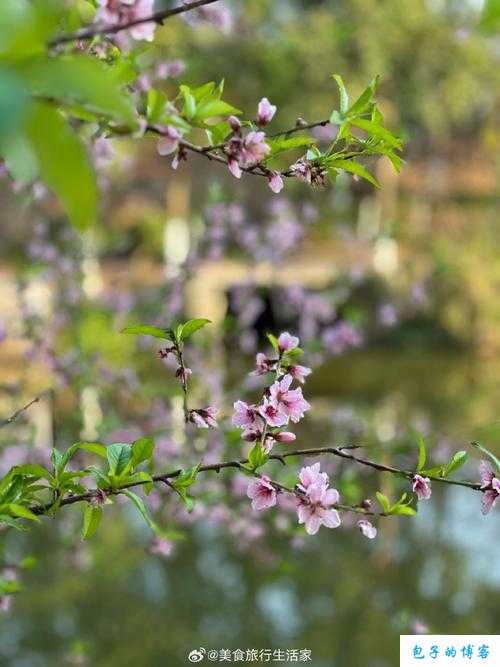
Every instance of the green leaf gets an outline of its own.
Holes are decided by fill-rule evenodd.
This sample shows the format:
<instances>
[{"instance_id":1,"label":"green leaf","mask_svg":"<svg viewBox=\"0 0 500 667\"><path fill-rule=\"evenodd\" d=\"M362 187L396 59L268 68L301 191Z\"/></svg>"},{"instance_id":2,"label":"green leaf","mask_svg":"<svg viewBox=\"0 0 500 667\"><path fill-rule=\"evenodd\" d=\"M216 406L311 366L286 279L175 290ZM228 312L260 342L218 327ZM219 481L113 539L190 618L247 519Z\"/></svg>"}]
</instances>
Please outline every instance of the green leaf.
<instances>
[{"instance_id":1,"label":"green leaf","mask_svg":"<svg viewBox=\"0 0 500 667\"><path fill-rule=\"evenodd\" d=\"M138 466L141 462L150 460L155 446L154 439L149 437L144 437L134 441L132 444L132 461L133 467Z\"/></svg>"},{"instance_id":2,"label":"green leaf","mask_svg":"<svg viewBox=\"0 0 500 667\"><path fill-rule=\"evenodd\" d=\"M164 534L162 530L158 526L152 519L149 514L141 498L131 491L127 490L120 492L126 496L132 501L139 511L143 517L147 524L154 532L160 536Z\"/></svg>"},{"instance_id":3,"label":"green leaf","mask_svg":"<svg viewBox=\"0 0 500 667\"><path fill-rule=\"evenodd\" d=\"M401 149L402 145L401 141L397 138L385 128L371 121L365 119L357 118L355 119L350 119L349 123L358 127L366 132L370 135L382 140L394 148Z\"/></svg>"},{"instance_id":4,"label":"green leaf","mask_svg":"<svg viewBox=\"0 0 500 667\"><path fill-rule=\"evenodd\" d=\"M142 487L148 496L153 487L153 480L152 476L148 473L144 471L139 471L127 477L123 484L133 484L142 483Z\"/></svg>"},{"instance_id":5,"label":"green leaf","mask_svg":"<svg viewBox=\"0 0 500 667\"><path fill-rule=\"evenodd\" d=\"M340 110L343 115L347 112L349 105L349 99L347 91L341 76L335 73L332 77L336 82L338 86L339 90L340 98Z\"/></svg>"},{"instance_id":6,"label":"green leaf","mask_svg":"<svg viewBox=\"0 0 500 667\"><path fill-rule=\"evenodd\" d=\"M316 143L316 141L313 137L303 136L285 137L270 138L266 138L266 142L271 148L270 156L275 156L286 151L298 148L308 147Z\"/></svg>"},{"instance_id":7,"label":"green leaf","mask_svg":"<svg viewBox=\"0 0 500 667\"><path fill-rule=\"evenodd\" d=\"M162 117L162 115L168 103L168 98L164 93L158 90L152 88L148 90L147 97L147 112L146 110L147 117L150 123L159 123Z\"/></svg>"},{"instance_id":8,"label":"green leaf","mask_svg":"<svg viewBox=\"0 0 500 667\"><path fill-rule=\"evenodd\" d=\"M260 442L257 442L251 450L248 457L248 461L251 467L254 471L266 463L269 459L269 455L265 453Z\"/></svg>"},{"instance_id":9,"label":"green leaf","mask_svg":"<svg viewBox=\"0 0 500 667\"><path fill-rule=\"evenodd\" d=\"M424 468L426 461L426 446L425 439L420 435L417 439L417 443L419 451L417 470L420 472Z\"/></svg>"},{"instance_id":10,"label":"green leaf","mask_svg":"<svg viewBox=\"0 0 500 667\"><path fill-rule=\"evenodd\" d=\"M57 27L58 10L54 4L46 1L30 2L26 0L2 0L1 9L0 34L0 55L1 59L15 60L33 56L46 51L47 42Z\"/></svg>"},{"instance_id":11,"label":"green leaf","mask_svg":"<svg viewBox=\"0 0 500 667\"><path fill-rule=\"evenodd\" d=\"M4 524L15 529L19 531L24 531L28 530L26 526L12 517L6 514L0 514L0 524Z\"/></svg>"},{"instance_id":12,"label":"green leaf","mask_svg":"<svg viewBox=\"0 0 500 667\"><path fill-rule=\"evenodd\" d=\"M275 351L279 352L279 348L278 339L272 334L267 332L266 336Z\"/></svg>"},{"instance_id":13,"label":"green leaf","mask_svg":"<svg viewBox=\"0 0 500 667\"><path fill-rule=\"evenodd\" d=\"M328 161L328 168L341 169L357 175L368 181L376 187L380 187L380 185L376 178L365 168L360 164L353 160L333 159L335 160Z\"/></svg>"},{"instance_id":14,"label":"green leaf","mask_svg":"<svg viewBox=\"0 0 500 667\"><path fill-rule=\"evenodd\" d=\"M378 74L370 83L367 87L363 92L347 111L346 115L349 117L365 113L369 110L370 104L378 86L379 80Z\"/></svg>"},{"instance_id":15,"label":"green leaf","mask_svg":"<svg viewBox=\"0 0 500 667\"><path fill-rule=\"evenodd\" d=\"M200 103L197 108L194 116L194 120L199 121L204 121L210 118L221 116L238 115L242 113L240 110L227 103L222 100L214 99Z\"/></svg>"},{"instance_id":16,"label":"green leaf","mask_svg":"<svg viewBox=\"0 0 500 667\"><path fill-rule=\"evenodd\" d=\"M29 93L37 97L55 99L62 103L81 105L88 110L108 116L117 121L126 123L133 126L137 125L137 117L131 95L124 88L118 72L111 66L105 64L94 57L80 54L38 58L23 62L15 70L24 81Z\"/></svg>"},{"instance_id":17,"label":"green leaf","mask_svg":"<svg viewBox=\"0 0 500 667\"><path fill-rule=\"evenodd\" d=\"M196 100L189 87L185 85L180 85L180 93L184 100L184 104L183 108L182 113L188 120L192 120L196 113Z\"/></svg>"},{"instance_id":18,"label":"green leaf","mask_svg":"<svg viewBox=\"0 0 500 667\"><path fill-rule=\"evenodd\" d=\"M107 450L106 446L99 443L90 443L78 442L69 447L63 454L54 449L53 452L53 462L56 470L56 474L60 476L69 462L79 449L93 453L105 459L107 455ZM74 476L74 472L70 474Z\"/></svg>"},{"instance_id":19,"label":"green leaf","mask_svg":"<svg viewBox=\"0 0 500 667\"><path fill-rule=\"evenodd\" d=\"M83 524L81 536L83 540L90 538L95 534L101 522L103 511L101 505L94 505L87 503L84 509Z\"/></svg>"},{"instance_id":20,"label":"green leaf","mask_svg":"<svg viewBox=\"0 0 500 667\"><path fill-rule=\"evenodd\" d=\"M377 491L375 495L384 513L389 513L391 508L390 503L388 499L385 495L378 491Z\"/></svg>"},{"instance_id":21,"label":"green leaf","mask_svg":"<svg viewBox=\"0 0 500 667\"><path fill-rule=\"evenodd\" d=\"M109 471L111 475L119 476L125 472L132 460L132 449L130 445L119 443L109 445L106 449L107 458L109 465Z\"/></svg>"},{"instance_id":22,"label":"green leaf","mask_svg":"<svg viewBox=\"0 0 500 667\"><path fill-rule=\"evenodd\" d=\"M72 223L79 229L85 229L95 222L97 215L97 188L95 176L86 152L80 140L62 114L47 104L38 103L33 106L33 111L27 123L27 135L37 159L43 181L60 199Z\"/></svg>"},{"instance_id":23,"label":"green leaf","mask_svg":"<svg viewBox=\"0 0 500 667\"><path fill-rule=\"evenodd\" d=\"M466 451L459 451L454 454L448 464L444 468L443 472L443 476L446 477L457 470L465 464L468 458L468 455Z\"/></svg>"},{"instance_id":24,"label":"green leaf","mask_svg":"<svg viewBox=\"0 0 500 667\"><path fill-rule=\"evenodd\" d=\"M181 325L179 332L177 336L179 341L184 341L188 339L191 335L211 322L209 319L203 318L199 318L195 319L192 319Z\"/></svg>"},{"instance_id":25,"label":"green leaf","mask_svg":"<svg viewBox=\"0 0 500 667\"><path fill-rule=\"evenodd\" d=\"M491 459L499 471L500 471L500 460L489 450L477 442L471 442L471 445L483 453Z\"/></svg>"},{"instance_id":26,"label":"green leaf","mask_svg":"<svg viewBox=\"0 0 500 667\"><path fill-rule=\"evenodd\" d=\"M17 466L12 470L16 470L16 474L23 475L28 475L36 478L37 479L43 478L46 479L51 479L52 477L48 470L44 467L38 464L26 464Z\"/></svg>"},{"instance_id":27,"label":"green leaf","mask_svg":"<svg viewBox=\"0 0 500 667\"><path fill-rule=\"evenodd\" d=\"M40 522L40 519L28 508L16 503L9 503L7 506L11 513L12 514L19 517L31 520L36 522Z\"/></svg>"},{"instance_id":28,"label":"green leaf","mask_svg":"<svg viewBox=\"0 0 500 667\"><path fill-rule=\"evenodd\" d=\"M201 464L201 462L194 466L184 471L176 478L170 483L176 488L187 488L191 486L195 481Z\"/></svg>"},{"instance_id":29,"label":"green leaf","mask_svg":"<svg viewBox=\"0 0 500 667\"><path fill-rule=\"evenodd\" d=\"M120 333L140 335L147 335L166 340L173 341L172 333L168 330L148 325L137 325L133 326L129 326L123 329Z\"/></svg>"},{"instance_id":30,"label":"green leaf","mask_svg":"<svg viewBox=\"0 0 500 667\"><path fill-rule=\"evenodd\" d=\"M413 516L417 514L415 509L407 505L395 505L390 509L389 514L394 515L400 515Z\"/></svg>"}]
</instances>

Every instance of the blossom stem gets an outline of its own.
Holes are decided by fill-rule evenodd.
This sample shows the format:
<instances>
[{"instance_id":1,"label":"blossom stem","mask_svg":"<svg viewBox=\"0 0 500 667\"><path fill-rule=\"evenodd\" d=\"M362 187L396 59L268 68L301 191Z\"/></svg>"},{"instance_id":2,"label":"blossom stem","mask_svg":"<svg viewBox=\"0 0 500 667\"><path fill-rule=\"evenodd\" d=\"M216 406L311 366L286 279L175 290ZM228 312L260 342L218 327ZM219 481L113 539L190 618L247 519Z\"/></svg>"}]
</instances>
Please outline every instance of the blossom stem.
<instances>
[{"instance_id":1,"label":"blossom stem","mask_svg":"<svg viewBox=\"0 0 500 667\"><path fill-rule=\"evenodd\" d=\"M37 396L31 400L25 405L16 411L9 417L0 422L0 428L1 428L10 424L17 420L17 418L23 414L26 411L34 404L39 402L41 397Z\"/></svg>"},{"instance_id":2,"label":"blossom stem","mask_svg":"<svg viewBox=\"0 0 500 667\"><path fill-rule=\"evenodd\" d=\"M90 40L99 35L114 34L141 24L153 22L160 24L165 20L173 16L181 14L203 6L217 2L219 0L194 0L194 1L172 8L160 10L150 15L143 17L137 17L121 23L113 24L108 24L96 23L71 33L57 35L53 39L49 41L49 48L74 41L85 41Z\"/></svg>"}]
</instances>

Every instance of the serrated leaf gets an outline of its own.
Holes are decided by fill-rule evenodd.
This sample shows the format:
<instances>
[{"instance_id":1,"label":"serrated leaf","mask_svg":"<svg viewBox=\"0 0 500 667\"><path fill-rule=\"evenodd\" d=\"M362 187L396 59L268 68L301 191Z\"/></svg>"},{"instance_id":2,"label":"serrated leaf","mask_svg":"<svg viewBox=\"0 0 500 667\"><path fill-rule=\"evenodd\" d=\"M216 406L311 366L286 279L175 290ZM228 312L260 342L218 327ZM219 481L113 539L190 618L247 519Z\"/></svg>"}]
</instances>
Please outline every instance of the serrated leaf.
<instances>
[{"instance_id":1,"label":"serrated leaf","mask_svg":"<svg viewBox=\"0 0 500 667\"><path fill-rule=\"evenodd\" d=\"M86 503L84 510L83 525L81 535L83 540L90 538L95 534L101 522L103 510L101 506Z\"/></svg>"},{"instance_id":2,"label":"serrated leaf","mask_svg":"<svg viewBox=\"0 0 500 667\"><path fill-rule=\"evenodd\" d=\"M124 328L120 333L139 335L147 335L166 340L172 341L173 338L171 332L168 330L159 328L154 326L146 325L136 325L130 326Z\"/></svg>"},{"instance_id":3,"label":"serrated leaf","mask_svg":"<svg viewBox=\"0 0 500 667\"><path fill-rule=\"evenodd\" d=\"M468 458L468 455L466 451L459 451L454 454L448 464L444 468L443 472L443 476L446 477L457 470L465 464Z\"/></svg>"},{"instance_id":4,"label":"serrated leaf","mask_svg":"<svg viewBox=\"0 0 500 667\"><path fill-rule=\"evenodd\" d=\"M314 138L306 136L296 136L292 137L286 137L266 138L266 143L270 146L271 150L270 156L275 156L286 151L298 148L309 147L317 142Z\"/></svg>"},{"instance_id":5,"label":"serrated leaf","mask_svg":"<svg viewBox=\"0 0 500 667\"><path fill-rule=\"evenodd\" d=\"M380 185L376 178L364 167L354 160L335 159L328 162L328 168L341 169L357 175L371 183L376 187L380 187Z\"/></svg>"},{"instance_id":6,"label":"serrated leaf","mask_svg":"<svg viewBox=\"0 0 500 667\"><path fill-rule=\"evenodd\" d=\"M97 185L95 175L85 149L79 138L61 113L47 104L38 103L33 105L33 109L27 124L27 135L37 159L42 180L59 198L71 222L79 229L84 229L95 223L97 216Z\"/></svg>"},{"instance_id":7,"label":"serrated leaf","mask_svg":"<svg viewBox=\"0 0 500 667\"><path fill-rule=\"evenodd\" d=\"M188 339L191 335L211 322L209 319L203 318L199 318L195 319L192 319L186 322L182 325L180 325L179 331L177 337L179 341L184 341Z\"/></svg>"},{"instance_id":8,"label":"serrated leaf","mask_svg":"<svg viewBox=\"0 0 500 667\"><path fill-rule=\"evenodd\" d=\"M40 519L28 508L16 503L9 503L7 506L11 514L23 518L31 520L31 521L40 522Z\"/></svg>"},{"instance_id":9,"label":"serrated leaf","mask_svg":"<svg viewBox=\"0 0 500 667\"><path fill-rule=\"evenodd\" d=\"M425 440L422 436L418 436L417 441L418 448L419 452L418 458L417 471L421 471L424 467L426 462L426 445Z\"/></svg>"},{"instance_id":10,"label":"serrated leaf","mask_svg":"<svg viewBox=\"0 0 500 667\"><path fill-rule=\"evenodd\" d=\"M107 446L106 451L107 458L109 465L109 470L111 475L119 476L125 472L132 460L132 450L131 445L118 443Z\"/></svg>"},{"instance_id":11,"label":"serrated leaf","mask_svg":"<svg viewBox=\"0 0 500 667\"><path fill-rule=\"evenodd\" d=\"M199 121L204 121L211 118L220 116L239 115L243 112L240 110L220 99L214 99L199 103L194 116L194 120Z\"/></svg>"},{"instance_id":12,"label":"serrated leaf","mask_svg":"<svg viewBox=\"0 0 500 667\"><path fill-rule=\"evenodd\" d=\"M134 468L142 462L150 460L155 446L154 439L149 437L144 437L134 441L132 444L132 461Z\"/></svg>"},{"instance_id":13,"label":"serrated leaf","mask_svg":"<svg viewBox=\"0 0 500 667\"><path fill-rule=\"evenodd\" d=\"M346 115L349 117L357 114L361 114L366 113L369 109L371 101L376 91L379 81L379 76L377 75L372 80L365 90L364 90L358 98L351 106L347 111Z\"/></svg>"},{"instance_id":14,"label":"serrated leaf","mask_svg":"<svg viewBox=\"0 0 500 667\"><path fill-rule=\"evenodd\" d=\"M381 492L377 491L375 495L384 513L389 513L391 507L388 498L383 494Z\"/></svg>"},{"instance_id":15,"label":"serrated leaf","mask_svg":"<svg viewBox=\"0 0 500 667\"><path fill-rule=\"evenodd\" d=\"M267 332L266 336L275 351L279 352L279 348L278 339L272 334Z\"/></svg>"},{"instance_id":16,"label":"serrated leaf","mask_svg":"<svg viewBox=\"0 0 500 667\"><path fill-rule=\"evenodd\" d=\"M359 118L349 119L349 123L358 127L366 132L370 135L382 140L394 148L401 149L402 145L401 141L397 138L385 128L369 120Z\"/></svg>"},{"instance_id":17,"label":"serrated leaf","mask_svg":"<svg viewBox=\"0 0 500 667\"><path fill-rule=\"evenodd\" d=\"M332 77L336 82L339 89L340 101L339 107L342 114L344 114L347 112L349 105L349 99L347 91L341 76L337 74L332 75Z\"/></svg>"}]
</instances>

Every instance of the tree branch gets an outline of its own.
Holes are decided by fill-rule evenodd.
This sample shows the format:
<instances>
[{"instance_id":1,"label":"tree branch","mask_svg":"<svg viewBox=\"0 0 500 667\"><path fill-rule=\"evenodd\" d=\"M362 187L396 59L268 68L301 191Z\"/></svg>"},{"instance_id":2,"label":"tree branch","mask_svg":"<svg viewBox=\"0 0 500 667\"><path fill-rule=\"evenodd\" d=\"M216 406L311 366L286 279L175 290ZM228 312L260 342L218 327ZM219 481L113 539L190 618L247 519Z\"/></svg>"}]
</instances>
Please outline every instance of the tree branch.
<instances>
[{"instance_id":1,"label":"tree branch","mask_svg":"<svg viewBox=\"0 0 500 667\"><path fill-rule=\"evenodd\" d=\"M145 17L136 18L120 24L93 24L72 33L63 34L55 36L49 43L49 48L74 41L80 41L89 40L99 35L106 34L114 34L138 25L151 22L162 24L164 20L169 18L218 1L219 0L196 0L174 8L161 10Z\"/></svg>"},{"instance_id":2,"label":"tree branch","mask_svg":"<svg viewBox=\"0 0 500 667\"><path fill-rule=\"evenodd\" d=\"M386 472L411 479L417 472L400 469L382 464L356 456L348 451L354 447L329 447L295 450L281 454L271 454L268 459L283 462L287 458L296 456L303 457L323 455L333 455L382 472ZM118 495L127 489L147 484L147 481L139 481L113 488L101 489L93 489L83 494L65 496L58 504L59 506L70 505L80 502L89 502L98 498L103 492L107 495ZM198 469L198 473L209 472L219 473L221 470L231 468L238 469L260 476L247 468L248 459L236 459L202 466ZM452 480L440 477L430 476L429 479L436 482L465 487L477 491L484 492L481 484L459 480ZM153 482L169 484L169 480L174 479L182 473L182 468L165 473L152 476ZM337 504L337 509L369 515L386 516L386 514L367 511L362 507ZM31 511L37 515L43 515L48 513L52 507L52 503L40 506L31 506ZM276 489L297 495L301 493L296 490L288 488L274 482Z\"/></svg>"},{"instance_id":3,"label":"tree branch","mask_svg":"<svg viewBox=\"0 0 500 667\"><path fill-rule=\"evenodd\" d=\"M22 414L27 410L34 404L40 401L40 396L33 399L26 404L15 412L9 417L0 422L0 428L8 425L12 423Z\"/></svg>"}]
</instances>

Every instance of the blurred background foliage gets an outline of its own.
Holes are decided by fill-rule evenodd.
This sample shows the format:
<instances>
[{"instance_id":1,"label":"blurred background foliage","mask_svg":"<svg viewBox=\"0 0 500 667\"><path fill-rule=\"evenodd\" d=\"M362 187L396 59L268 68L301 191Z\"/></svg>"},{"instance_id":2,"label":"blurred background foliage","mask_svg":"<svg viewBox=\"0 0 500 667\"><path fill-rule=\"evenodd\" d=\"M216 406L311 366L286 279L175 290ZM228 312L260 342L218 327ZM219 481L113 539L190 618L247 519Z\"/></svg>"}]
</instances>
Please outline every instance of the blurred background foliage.
<instances>
[{"instance_id":1,"label":"blurred background foliage","mask_svg":"<svg viewBox=\"0 0 500 667\"><path fill-rule=\"evenodd\" d=\"M141 47L135 57L142 74L133 91L139 97L158 63L181 60L185 71L158 83L172 97L179 80L194 85L224 77L227 100L251 113L263 95L279 106L271 130L292 126L299 115L310 122L328 117L338 98L330 73L340 72L355 96L376 73L382 77L379 99L389 127L406 137L405 168L397 178L382 160L375 167L381 190L345 178L332 190L311 193L299 183L289 183L278 199L256 178L235 182L222 167L194 157L174 172L149 139L89 143L101 193L99 223L83 235L70 228L58 204L40 187L0 182L2 201L0 263L0 410L5 416L40 391L49 390L22 422L0 432L2 472L22 459L44 458L53 442L63 447L81 437L123 442L153 432L160 444L156 465L161 470L199 458L244 452L240 442L213 433L185 442L178 387L150 347L118 333L126 324L143 320L162 325L174 317L207 316L215 323L189 352L195 402L210 401L220 406L226 426L233 401L256 390L243 381L266 331L287 328L300 334L314 372L304 391L314 408L297 432L300 446L357 441L373 449L373 456L407 465L416 456L411 426L428 435L436 462L477 436L498 451L500 313L498 239L499 3L479 0L247 0L223 3L233 14L221 28L173 19L158 29L154 45ZM91 544L79 543L80 512L72 512L24 536L2 535L6 562L33 553L38 563L21 576L26 589L1 621L0 661L16 667L62 664L131 665L181 665L192 647L310 647L315 667L383 667L395 664L399 633L430 630L437 633L497 633L500 574L492 554L499 537L498 517L480 517L479 500L460 490L439 491L412 521L396 519L382 526L376 544L364 542L352 526L305 541L287 514L253 517L237 483L226 478L223 493L213 479L201 484L194 516L188 517L160 495L151 501L159 522L181 524L188 538L162 555L151 555L151 537L127 507L117 507ZM382 480L334 463L329 469L344 496L354 502L380 488L393 497L402 489L398 480ZM463 474L476 478L476 461ZM229 516L220 510L230 497Z\"/></svg>"}]
</instances>

